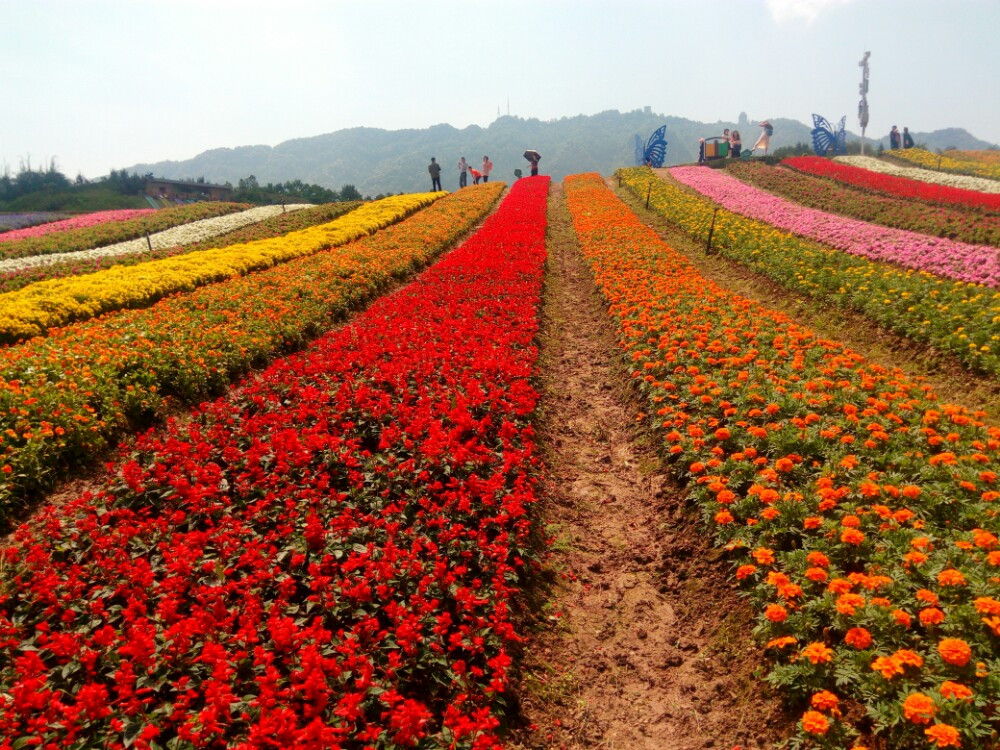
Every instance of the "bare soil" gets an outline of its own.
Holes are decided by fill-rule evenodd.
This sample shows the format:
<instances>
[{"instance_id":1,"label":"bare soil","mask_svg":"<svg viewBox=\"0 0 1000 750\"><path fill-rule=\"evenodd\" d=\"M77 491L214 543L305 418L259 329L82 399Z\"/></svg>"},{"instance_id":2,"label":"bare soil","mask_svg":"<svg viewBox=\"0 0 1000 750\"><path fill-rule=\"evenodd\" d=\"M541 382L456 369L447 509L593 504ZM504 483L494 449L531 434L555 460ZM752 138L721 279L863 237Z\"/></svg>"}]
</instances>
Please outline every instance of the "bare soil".
<instances>
[{"instance_id":1,"label":"bare soil","mask_svg":"<svg viewBox=\"0 0 1000 750\"><path fill-rule=\"evenodd\" d=\"M552 543L548 566L550 584L539 593L544 602L534 610L534 630L524 653L519 695L524 726L515 732L515 748L606 748L610 750L693 750L699 748L770 747L788 734L795 719L784 713L778 698L752 673L765 662L751 635L752 615L731 583L729 567L702 531L698 512L687 504L684 491L670 479L650 436L637 428L630 384L607 311L577 246L560 186L553 185L550 201L547 274L543 310L540 440L547 464L542 514Z\"/></svg>"}]
</instances>

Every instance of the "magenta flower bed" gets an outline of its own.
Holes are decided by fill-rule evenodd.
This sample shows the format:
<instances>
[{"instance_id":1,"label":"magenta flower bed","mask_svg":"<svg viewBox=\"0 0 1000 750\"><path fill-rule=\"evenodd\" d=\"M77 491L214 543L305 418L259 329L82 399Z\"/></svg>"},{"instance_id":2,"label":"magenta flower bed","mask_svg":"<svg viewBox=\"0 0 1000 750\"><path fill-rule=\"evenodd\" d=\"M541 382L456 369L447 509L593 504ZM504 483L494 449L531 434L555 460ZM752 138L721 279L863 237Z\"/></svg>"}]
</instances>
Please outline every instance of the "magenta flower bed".
<instances>
[{"instance_id":1,"label":"magenta flower bed","mask_svg":"<svg viewBox=\"0 0 1000 750\"><path fill-rule=\"evenodd\" d=\"M135 218L155 212L155 209L124 209L122 210L113 210L90 213L58 221L6 232L0 234L0 242L4 242L32 237L42 236L54 232L82 228L113 221L122 221Z\"/></svg>"},{"instance_id":2,"label":"magenta flower bed","mask_svg":"<svg viewBox=\"0 0 1000 750\"><path fill-rule=\"evenodd\" d=\"M402 290L377 302L355 323L319 339L304 353L279 361L229 397L201 407L190 421L141 437L104 490L42 513L1 555L6 568L0 587L0 747L203 748L355 748L426 747L485 750L496 746L515 634L510 602L530 557L529 520L538 463L530 420L538 397L531 385L545 248L547 178L518 181L499 209L473 238Z\"/></svg>"},{"instance_id":3,"label":"magenta flower bed","mask_svg":"<svg viewBox=\"0 0 1000 750\"><path fill-rule=\"evenodd\" d=\"M673 177L731 211L856 255L878 261L887 262L953 279L995 287L1000 286L1000 261L996 247L973 245L882 226L805 207L753 187L721 171L697 167L674 167L670 171Z\"/></svg>"}]
</instances>

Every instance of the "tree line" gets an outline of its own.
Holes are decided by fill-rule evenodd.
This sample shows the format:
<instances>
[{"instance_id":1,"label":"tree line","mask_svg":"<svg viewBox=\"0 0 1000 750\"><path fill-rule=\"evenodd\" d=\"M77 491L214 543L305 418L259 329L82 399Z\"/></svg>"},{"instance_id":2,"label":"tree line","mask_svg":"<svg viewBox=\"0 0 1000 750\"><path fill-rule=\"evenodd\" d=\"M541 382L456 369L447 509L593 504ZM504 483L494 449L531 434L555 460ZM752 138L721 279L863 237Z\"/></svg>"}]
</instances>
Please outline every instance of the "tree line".
<instances>
[{"instance_id":1,"label":"tree line","mask_svg":"<svg viewBox=\"0 0 1000 750\"><path fill-rule=\"evenodd\" d=\"M71 192L86 187L100 186L123 196L141 196L146 181L155 178L151 172L140 174L122 169L111 169L107 175L95 180L88 180L79 173L73 181L59 170L53 158L44 169L32 169L30 161L21 164L20 168L15 174L6 166L0 174L0 203L5 203L37 193L52 195ZM260 204L294 202L313 203L317 204L343 201L362 200L362 195L353 184L346 184L338 191L297 180L260 185L254 175L240 180L234 189L230 182L223 183L234 190L233 201ZM185 181L200 183L206 183L204 176Z\"/></svg>"}]
</instances>

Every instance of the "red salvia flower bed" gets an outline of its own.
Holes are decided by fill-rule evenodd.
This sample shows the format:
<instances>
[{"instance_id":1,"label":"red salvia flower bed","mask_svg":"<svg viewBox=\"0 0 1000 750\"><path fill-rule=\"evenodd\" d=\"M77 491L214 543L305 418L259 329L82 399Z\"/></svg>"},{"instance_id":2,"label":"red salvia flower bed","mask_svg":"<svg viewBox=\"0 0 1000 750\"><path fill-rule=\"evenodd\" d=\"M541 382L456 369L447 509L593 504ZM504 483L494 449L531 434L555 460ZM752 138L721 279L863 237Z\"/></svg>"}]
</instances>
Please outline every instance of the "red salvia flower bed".
<instances>
[{"instance_id":1,"label":"red salvia flower bed","mask_svg":"<svg viewBox=\"0 0 1000 750\"><path fill-rule=\"evenodd\" d=\"M302 354L281 360L229 398L202 406L190 421L144 437L123 461L112 486L41 514L1 555L6 570L0 587L0 747L277 748L494 747L508 681L509 645L518 639L510 620L510 599L528 562L529 515L537 461L529 419L538 397L531 386L544 251L547 179L519 180L500 208L471 240L401 291L376 303L357 323L322 338Z\"/></svg>"},{"instance_id":2,"label":"red salvia flower bed","mask_svg":"<svg viewBox=\"0 0 1000 750\"><path fill-rule=\"evenodd\" d=\"M861 188L890 195L949 205L972 206L996 211L1000 210L1000 194L985 193L929 183L877 172L819 157L805 156L784 159L781 164L803 172L830 178Z\"/></svg>"}]
</instances>

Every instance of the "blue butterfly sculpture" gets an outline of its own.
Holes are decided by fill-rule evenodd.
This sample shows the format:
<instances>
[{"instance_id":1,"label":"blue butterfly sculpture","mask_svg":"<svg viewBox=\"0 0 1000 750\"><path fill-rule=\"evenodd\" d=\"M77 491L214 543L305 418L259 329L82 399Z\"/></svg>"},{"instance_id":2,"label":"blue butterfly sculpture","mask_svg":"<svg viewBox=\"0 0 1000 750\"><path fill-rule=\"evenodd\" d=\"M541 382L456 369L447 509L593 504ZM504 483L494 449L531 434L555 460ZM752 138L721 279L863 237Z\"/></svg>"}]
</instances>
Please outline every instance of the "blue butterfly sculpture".
<instances>
[{"instance_id":1,"label":"blue butterfly sculpture","mask_svg":"<svg viewBox=\"0 0 1000 750\"><path fill-rule=\"evenodd\" d=\"M646 164L647 159L651 166L658 168L662 167L665 159L666 148L668 144L664 137L665 135L666 125L663 125L654 132L644 146L639 136L635 135L635 156L637 165L641 166Z\"/></svg>"},{"instance_id":2,"label":"blue butterfly sculpture","mask_svg":"<svg viewBox=\"0 0 1000 750\"><path fill-rule=\"evenodd\" d=\"M819 156L825 156L831 148L835 154L846 154L846 115L842 117L836 131L825 118L817 114L813 114L814 129L811 131L815 153Z\"/></svg>"}]
</instances>

